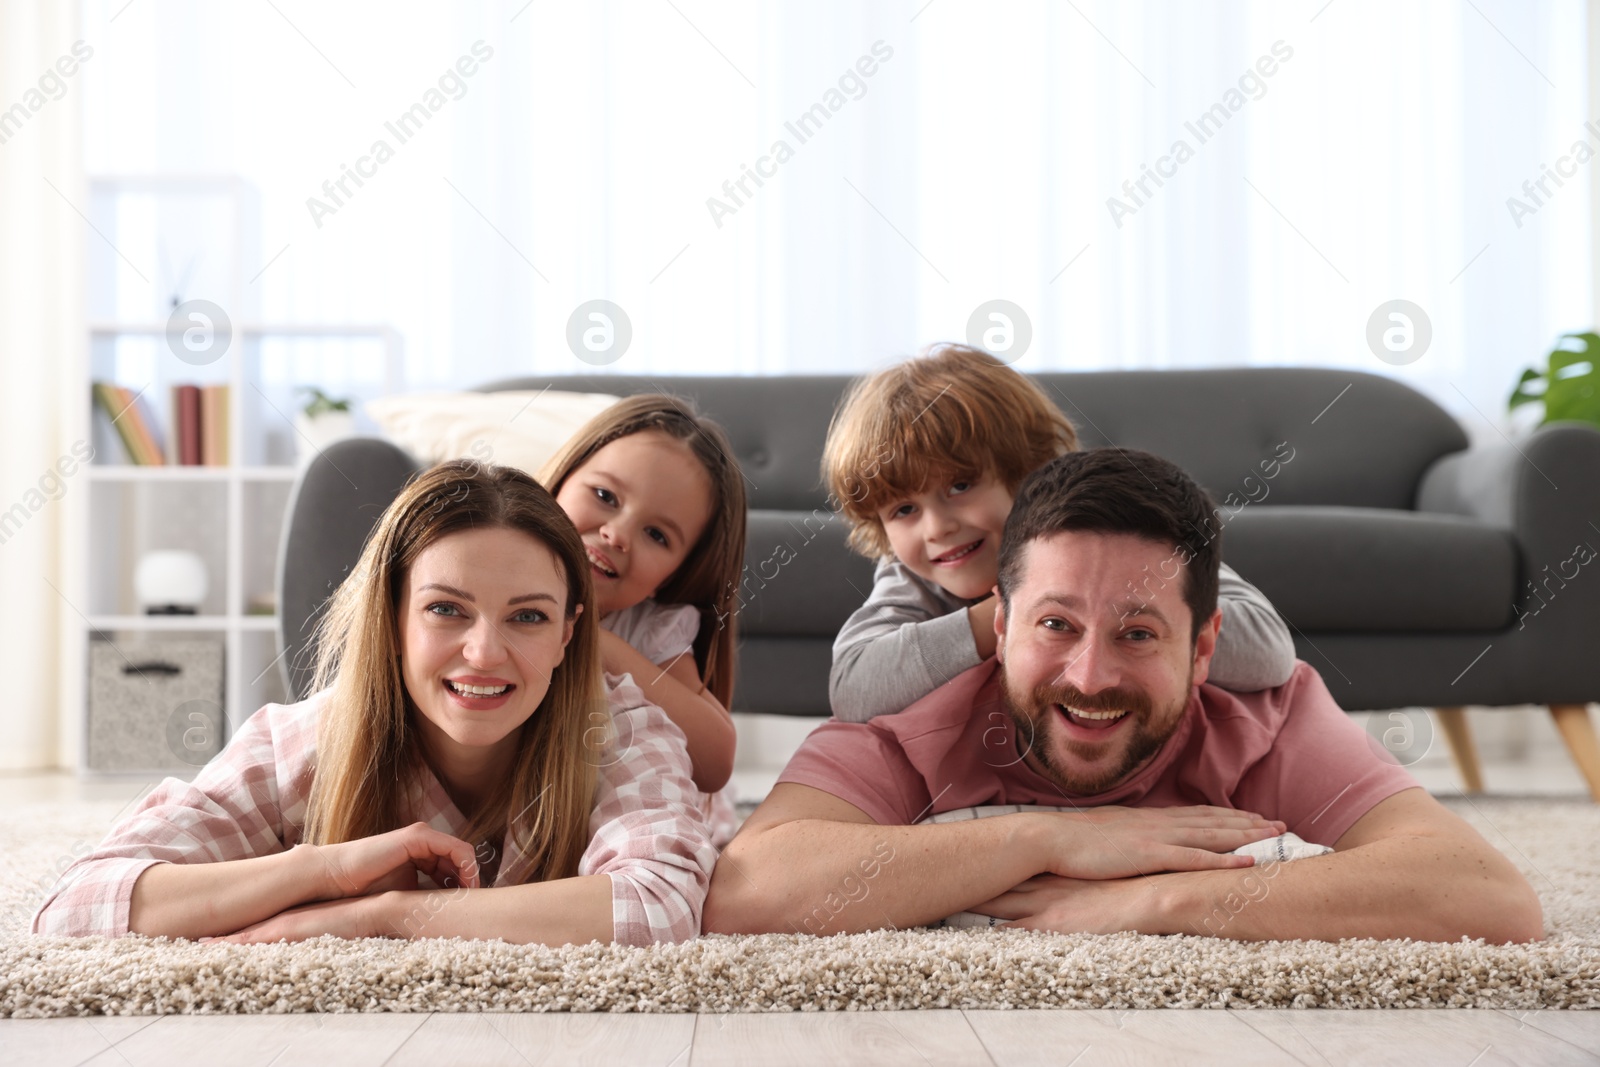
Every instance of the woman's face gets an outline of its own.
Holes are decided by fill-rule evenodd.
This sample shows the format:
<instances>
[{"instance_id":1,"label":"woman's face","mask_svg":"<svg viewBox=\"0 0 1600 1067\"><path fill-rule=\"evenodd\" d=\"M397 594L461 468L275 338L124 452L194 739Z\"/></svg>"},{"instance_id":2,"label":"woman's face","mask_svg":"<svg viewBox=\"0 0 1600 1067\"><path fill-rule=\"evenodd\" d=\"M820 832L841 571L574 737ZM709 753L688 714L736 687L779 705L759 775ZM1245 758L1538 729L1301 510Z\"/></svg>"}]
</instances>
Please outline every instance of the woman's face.
<instances>
[{"instance_id":1,"label":"woman's face","mask_svg":"<svg viewBox=\"0 0 1600 1067\"><path fill-rule=\"evenodd\" d=\"M603 446L566 478L555 498L577 527L588 552L598 612L602 615L628 608L650 597L679 568L711 519L714 493L710 477L687 443L658 431L644 431L621 437Z\"/></svg>"},{"instance_id":2,"label":"woman's face","mask_svg":"<svg viewBox=\"0 0 1600 1067\"><path fill-rule=\"evenodd\" d=\"M489 755L531 717L544 697L573 632L573 621L565 618L568 591L563 568L549 546L523 532L504 528L487 528L451 533L432 544L417 557L402 585L398 623L403 681L423 720L419 723L426 745L442 755Z\"/></svg>"}]
</instances>

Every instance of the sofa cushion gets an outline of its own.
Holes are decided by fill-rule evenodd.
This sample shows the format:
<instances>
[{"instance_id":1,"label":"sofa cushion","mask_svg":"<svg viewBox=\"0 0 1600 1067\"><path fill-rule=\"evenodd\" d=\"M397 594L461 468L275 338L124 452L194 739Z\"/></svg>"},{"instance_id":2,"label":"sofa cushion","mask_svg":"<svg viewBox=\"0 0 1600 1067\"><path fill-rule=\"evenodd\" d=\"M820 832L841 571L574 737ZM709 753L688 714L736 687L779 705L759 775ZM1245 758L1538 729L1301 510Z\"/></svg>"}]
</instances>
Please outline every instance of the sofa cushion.
<instances>
[{"instance_id":1,"label":"sofa cushion","mask_svg":"<svg viewBox=\"0 0 1600 1067\"><path fill-rule=\"evenodd\" d=\"M1491 631L1503 629L1513 622L1512 606L1519 577L1517 546L1510 531L1464 518L1365 508L1268 505L1244 508L1224 523L1223 558L1269 597L1287 621L1303 632Z\"/></svg>"},{"instance_id":2,"label":"sofa cushion","mask_svg":"<svg viewBox=\"0 0 1600 1067\"><path fill-rule=\"evenodd\" d=\"M829 643L853 611L861 606L872 587L873 564L845 547L846 525L837 515L822 508L801 512L758 510L749 511L744 575L739 592L741 635L821 636Z\"/></svg>"},{"instance_id":3,"label":"sofa cushion","mask_svg":"<svg viewBox=\"0 0 1600 1067\"><path fill-rule=\"evenodd\" d=\"M588 421L620 399L610 394L540 390L532 391L417 393L384 397L367 402L364 408L389 438L425 466L451 459L473 459L515 467L533 476Z\"/></svg>"},{"instance_id":4,"label":"sofa cushion","mask_svg":"<svg viewBox=\"0 0 1600 1067\"><path fill-rule=\"evenodd\" d=\"M832 657L832 638L771 636L741 644L736 664L736 679L731 710L764 714L821 717L830 716L828 688Z\"/></svg>"},{"instance_id":5,"label":"sofa cushion","mask_svg":"<svg viewBox=\"0 0 1600 1067\"><path fill-rule=\"evenodd\" d=\"M798 376L769 379L727 376L648 377L631 375L575 375L510 379L481 386L481 391L554 389L618 394L659 393L689 398L700 411L723 426L747 480L746 489L750 509L807 511L826 506L826 492L821 486L820 461L831 415L850 378L842 376Z\"/></svg>"}]
</instances>

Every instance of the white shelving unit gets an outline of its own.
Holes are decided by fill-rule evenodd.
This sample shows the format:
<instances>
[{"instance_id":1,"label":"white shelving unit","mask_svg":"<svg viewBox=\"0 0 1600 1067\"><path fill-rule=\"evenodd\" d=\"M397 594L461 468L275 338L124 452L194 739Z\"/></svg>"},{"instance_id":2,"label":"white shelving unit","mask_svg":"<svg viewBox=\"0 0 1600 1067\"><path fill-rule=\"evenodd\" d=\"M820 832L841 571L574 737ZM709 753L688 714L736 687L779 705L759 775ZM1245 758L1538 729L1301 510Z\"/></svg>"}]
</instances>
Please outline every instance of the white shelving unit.
<instances>
[{"instance_id":1,"label":"white shelving unit","mask_svg":"<svg viewBox=\"0 0 1600 1067\"><path fill-rule=\"evenodd\" d=\"M401 389L401 337L387 324L259 322L241 276L242 262L256 263L252 234L253 190L233 176L91 178L96 226L108 236L98 250L91 244L88 346L81 366L82 400L68 416L76 437L96 444L95 458L80 476L87 484L68 510L68 550L77 562L62 593L70 605L63 642L63 697L74 710L80 773L99 773L88 767L88 645L96 637L108 638L135 659L142 641L162 635L220 636L224 644L223 704L231 732L263 703L282 698L275 615L250 613L252 603L271 593L284 507L298 468L295 388L315 384L363 400ZM170 400L174 383L228 385L227 466L137 466L127 462L120 443L93 406L89 384L107 380L142 393L164 436L176 431ZM115 261L139 238L124 236L129 222L107 203L134 193L131 229L154 225L160 253L164 226L191 237L183 251L210 264L210 275L179 289L183 299L209 299L224 307L232 321L229 348L213 363L199 367L180 360L166 347L163 278L142 281ZM132 569L143 552L164 548L196 550L208 562L209 590L200 615L140 615L133 596ZM195 206L192 219L160 202L165 196ZM231 200L231 224L215 202Z\"/></svg>"}]
</instances>

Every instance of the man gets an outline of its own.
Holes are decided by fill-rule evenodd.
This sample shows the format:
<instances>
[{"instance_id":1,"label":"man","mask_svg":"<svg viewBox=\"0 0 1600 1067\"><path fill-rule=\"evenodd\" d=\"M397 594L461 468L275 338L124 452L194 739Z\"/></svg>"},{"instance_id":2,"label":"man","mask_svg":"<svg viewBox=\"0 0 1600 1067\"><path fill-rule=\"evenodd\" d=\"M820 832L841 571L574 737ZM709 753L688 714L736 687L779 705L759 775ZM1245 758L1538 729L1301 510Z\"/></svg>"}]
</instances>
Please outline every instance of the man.
<instances>
[{"instance_id":1,"label":"man","mask_svg":"<svg viewBox=\"0 0 1600 1067\"><path fill-rule=\"evenodd\" d=\"M1243 939L1398 938L1522 942L1542 937L1541 904L1523 876L1477 833L1431 798L1404 769L1380 756L1304 662L1279 689L1237 695L1204 684L1221 623L1215 600L1221 547L1211 500L1180 468L1144 452L1104 449L1062 455L1023 483L1005 528L1000 560L997 655L899 713L860 724L829 722L813 732L721 857L703 918L706 932L844 932L921 925L967 910L1027 928L1096 932L1184 933ZM1255 868L1232 850L1286 831L1336 849L1331 854ZM1066 809L923 824L925 818L981 805L1050 805Z\"/></svg>"}]
</instances>

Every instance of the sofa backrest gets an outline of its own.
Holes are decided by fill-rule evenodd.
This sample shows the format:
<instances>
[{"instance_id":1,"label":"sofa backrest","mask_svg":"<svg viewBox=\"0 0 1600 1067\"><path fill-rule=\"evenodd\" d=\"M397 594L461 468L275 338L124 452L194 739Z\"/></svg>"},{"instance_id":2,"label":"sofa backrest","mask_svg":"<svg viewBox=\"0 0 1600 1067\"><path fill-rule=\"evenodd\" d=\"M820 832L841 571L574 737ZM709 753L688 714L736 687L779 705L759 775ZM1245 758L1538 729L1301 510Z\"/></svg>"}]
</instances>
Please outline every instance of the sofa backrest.
<instances>
[{"instance_id":1,"label":"sofa backrest","mask_svg":"<svg viewBox=\"0 0 1600 1067\"><path fill-rule=\"evenodd\" d=\"M1267 368L1051 373L1033 375L1077 429L1085 447L1112 444L1155 452L1181 465L1222 503L1230 493L1265 504L1316 504L1412 509L1422 472L1439 457L1466 448L1467 438L1453 418L1428 398L1396 380L1365 373L1327 369ZM686 397L725 428L747 476L751 509L807 511L828 506L818 467L829 420L851 377L833 375L787 377L575 375L510 379L483 385L480 391L552 389L622 395L656 391ZM1263 489L1261 464L1293 454Z\"/></svg>"}]
</instances>

